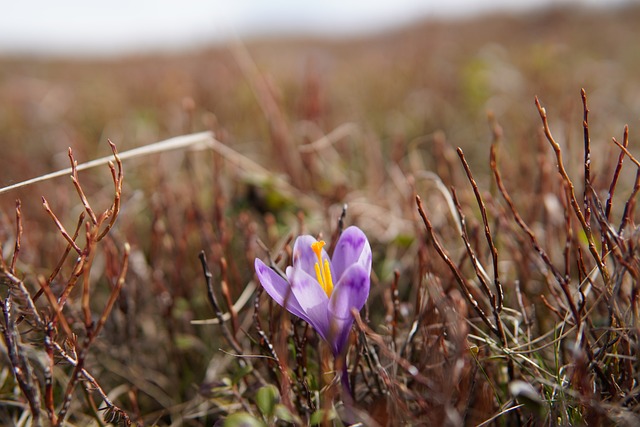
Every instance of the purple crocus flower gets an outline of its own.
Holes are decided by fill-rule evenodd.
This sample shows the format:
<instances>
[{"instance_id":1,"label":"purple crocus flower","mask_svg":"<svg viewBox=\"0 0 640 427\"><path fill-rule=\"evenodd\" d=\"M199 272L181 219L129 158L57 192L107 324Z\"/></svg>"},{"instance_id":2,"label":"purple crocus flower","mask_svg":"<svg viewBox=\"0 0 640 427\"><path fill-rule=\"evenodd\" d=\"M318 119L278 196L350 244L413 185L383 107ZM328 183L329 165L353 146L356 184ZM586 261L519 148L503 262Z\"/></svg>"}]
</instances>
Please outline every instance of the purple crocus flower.
<instances>
[{"instance_id":1,"label":"purple crocus flower","mask_svg":"<svg viewBox=\"0 0 640 427\"><path fill-rule=\"evenodd\" d=\"M358 227L350 226L340 235L331 260L323 247L326 242L320 241L309 235L302 235L295 240L293 252L293 265L286 268L287 281L259 259L255 259L255 270L264 289L275 301L293 314L309 323L330 346L334 357L341 355L347 343L353 320L351 309L361 310L369 294L372 257L370 245L364 233Z\"/></svg>"}]
</instances>

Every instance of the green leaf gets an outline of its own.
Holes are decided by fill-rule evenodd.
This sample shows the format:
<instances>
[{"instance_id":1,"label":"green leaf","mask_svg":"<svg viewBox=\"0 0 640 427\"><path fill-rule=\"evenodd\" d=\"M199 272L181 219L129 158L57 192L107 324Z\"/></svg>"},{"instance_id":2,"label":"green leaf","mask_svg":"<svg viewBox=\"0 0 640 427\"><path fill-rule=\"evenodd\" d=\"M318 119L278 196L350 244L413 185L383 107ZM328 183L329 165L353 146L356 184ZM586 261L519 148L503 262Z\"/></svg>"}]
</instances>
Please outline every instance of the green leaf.
<instances>
[{"instance_id":1,"label":"green leaf","mask_svg":"<svg viewBox=\"0 0 640 427\"><path fill-rule=\"evenodd\" d=\"M276 404L279 402L279 393L278 388L272 385L268 385L259 389L256 395L256 403L260 411L265 417L269 418L273 416L274 414Z\"/></svg>"},{"instance_id":2,"label":"green leaf","mask_svg":"<svg viewBox=\"0 0 640 427\"><path fill-rule=\"evenodd\" d=\"M182 351L186 351L197 348L200 344L198 340L195 336L186 334L177 334L174 339L175 347Z\"/></svg>"},{"instance_id":3,"label":"green leaf","mask_svg":"<svg viewBox=\"0 0 640 427\"><path fill-rule=\"evenodd\" d=\"M237 371L233 373L232 380L232 384L236 384L241 380L247 375L251 373L253 369L251 365L248 364L243 367L240 367Z\"/></svg>"},{"instance_id":4,"label":"green leaf","mask_svg":"<svg viewBox=\"0 0 640 427\"><path fill-rule=\"evenodd\" d=\"M300 419L295 415L291 413L289 409L285 406L281 404L277 404L275 407L275 415L277 419L290 423L302 424L301 423Z\"/></svg>"},{"instance_id":5,"label":"green leaf","mask_svg":"<svg viewBox=\"0 0 640 427\"><path fill-rule=\"evenodd\" d=\"M409 248L413 243L416 239L414 235L408 234L398 234L394 239L394 243L399 246L403 248Z\"/></svg>"},{"instance_id":6,"label":"green leaf","mask_svg":"<svg viewBox=\"0 0 640 427\"><path fill-rule=\"evenodd\" d=\"M224 422L223 427L265 427L264 423L245 412L240 412L232 415L226 418Z\"/></svg>"},{"instance_id":7,"label":"green leaf","mask_svg":"<svg viewBox=\"0 0 640 427\"><path fill-rule=\"evenodd\" d=\"M334 419L336 415L335 411L332 410L328 411L320 409L313 413L310 418L310 424L312 425L316 425L320 424L324 421L326 420L330 421Z\"/></svg>"}]
</instances>

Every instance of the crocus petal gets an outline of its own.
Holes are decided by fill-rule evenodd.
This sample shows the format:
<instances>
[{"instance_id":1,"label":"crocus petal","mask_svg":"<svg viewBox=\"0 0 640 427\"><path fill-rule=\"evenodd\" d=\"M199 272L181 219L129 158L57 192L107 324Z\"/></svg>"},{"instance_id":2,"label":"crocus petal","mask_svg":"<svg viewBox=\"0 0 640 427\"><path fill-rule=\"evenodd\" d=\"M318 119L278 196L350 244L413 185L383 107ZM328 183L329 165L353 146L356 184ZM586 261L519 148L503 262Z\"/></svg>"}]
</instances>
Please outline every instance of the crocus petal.
<instances>
[{"instance_id":1,"label":"crocus petal","mask_svg":"<svg viewBox=\"0 0 640 427\"><path fill-rule=\"evenodd\" d=\"M328 305L328 309L330 321L329 338L335 355L341 353L347 340L353 322L352 309L361 310L365 303L368 297L370 288L370 273L361 264L352 264L344 273L335 288Z\"/></svg>"},{"instance_id":2,"label":"crocus petal","mask_svg":"<svg viewBox=\"0 0 640 427\"><path fill-rule=\"evenodd\" d=\"M305 320L320 334L323 339L328 340L329 322L327 315L327 307L329 303L329 299L317 280L302 269L294 267L287 267L287 275L290 281L292 292L306 316Z\"/></svg>"},{"instance_id":3,"label":"crocus petal","mask_svg":"<svg viewBox=\"0 0 640 427\"><path fill-rule=\"evenodd\" d=\"M371 247L364 233L357 227L351 226L343 231L336 245L332 258L332 264L334 276L334 280L339 281L347 269L354 264L360 264L367 272L371 271L372 258Z\"/></svg>"},{"instance_id":4,"label":"crocus petal","mask_svg":"<svg viewBox=\"0 0 640 427\"><path fill-rule=\"evenodd\" d=\"M295 240L292 260L294 268L300 268L312 277L316 277L315 269L315 265L318 261L317 257L312 248L312 244L318 241L313 236L309 235L301 235ZM324 260L328 260L329 258L326 251L322 248L322 255L323 263L324 265Z\"/></svg>"},{"instance_id":5,"label":"crocus petal","mask_svg":"<svg viewBox=\"0 0 640 427\"><path fill-rule=\"evenodd\" d=\"M255 270L260 282L267 293L280 305L293 314L307 321L309 320L302 307L297 300L288 282L279 275L260 260L256 258L255 263Z\"/></svg>"}]
</instances>

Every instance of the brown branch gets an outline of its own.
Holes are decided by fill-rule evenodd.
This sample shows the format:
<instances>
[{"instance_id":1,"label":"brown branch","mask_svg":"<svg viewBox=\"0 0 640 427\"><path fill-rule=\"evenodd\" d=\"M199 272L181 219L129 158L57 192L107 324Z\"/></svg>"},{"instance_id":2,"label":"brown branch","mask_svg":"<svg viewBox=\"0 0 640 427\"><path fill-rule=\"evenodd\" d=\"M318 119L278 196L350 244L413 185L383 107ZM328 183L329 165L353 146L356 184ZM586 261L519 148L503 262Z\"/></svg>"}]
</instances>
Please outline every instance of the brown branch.
<instances>
[{"instance_id":1,"label":"brown branch","mask_svg":"<svg viewBox=\"0 0 640 427\"><path fill-rule=\"evenodd\" d=\"M28 314L32 316L37 326L42 327L44 324L36 308L34 300L31 296L25 285L23 281L10 272L6 270L2 272L5 279L9 280L13 285L10 292L18 291L27 306L28 310ZM25 313L22 313L16 320L16 324L20 324L25 317Z\"/></svg>"},{"instance_id":2,"label":"brown branch","mask_svg":"<svg viewBox=\"0 0 640 427\"><path fill-rule=\"evenodd\" d=\"M73 236L71 237L72 243L68 243L68 244L58 262L55 268L53 269L48 278L48 283L51 284L60 271L71 250L73 247L82 227L86 214L84 211L80 213ZM34 301L38 297L41 291L37 291L39 292L34 296Z\"/></svg>"},{"instance_id":3,"label":"brown branch","mask_svg":"<svg viewBox=\"0 0 640 427\"><path fill-rule=\"evenodd\" d=\"M391 295L393 311L392 324L392 351L396 352L397 342L397 331L399 320L400 312L400 306L398 286L399 282L400 275L400 271L396 269L394 272L394 278L391 284Z\"/></svg>"},{"instance_id":4,"label":"brown branch","mask_svg":"<svg viewBox=\"0 0 640 427\"><path fill-rule=\"evenodd\" d=\"M540 245L535 235L528 225L524 221L517 210L503 183L502 178L496 163L495 145L492 145L490 152L490 162L493 173L500 192L510 209L514 218L520 227L528 236L531 243L551 272L560 286L566 298L577 325L580 324L580 316L568 286L569 284L566 277L562 275L552 262L548 255Z\"/></svg>"},{"instance_id":5,"label":"brown branch","mask_svg":"<svg viewBox=\"0 0 640 427\"><path fill-rule=\"evenodd\" d=\"M83 266L82 297L82 309L84 316L85 327L88 333L93 329L94 323L92 317L90 304L91 286L91 276L89 273L91 269L95 255L96 241L96 234L99 229L101 222L97 222L93 227L88 223L86 223L86 239L87 243L83 251L86 260ZM102 217L100 219L102 222Z\"/></svg>"},{"instance_id":6,"label":"brown branch","mask_svg":"<svg viewBox=\"0 0 640 427\"><path fill-rule=\"evenodd\" d=\"M119 275L113 288L108 301L96 326L93 335L97 336L101 330L110 314L124 284L128 269L130 250L130 245L127 243L124 244L124 252Z\"/></svg>"},{"instance_id":7,"label":"brown branch","mask_svg":"<svg viewBox=\"0 0 640 427\"><path fill-rule=\"evenodd\" d=\"M43 277L39 277L38 280L42 293L44 293L46 298L54 312L54 316L52 317L51 322L54 329L57 325L58 321L59 321L66 335L70 338L74 336L74 335L66 319L62 314L63 305L58 303L56 298L47 281Z\"/></svg>"},{"instance_id":8,"label":"brown branch","mask_svg":"<svg viewBox=\"0 0 640 427\"><path fill-rule=\"evenodd\" d=\"M60 313L68 295L80 276L84 274L83 281L81 305L84 317L84 323L86 335L80 349L77 353L77 364L74 369L67 384L62 405L58 413L56 426L62 425L67 415L73 392L80 376L80 372L84 366L86 356L90 347L97 335L98 330L93 322L90 304L91 286L90 272L95 254L98 234L101 226L106 219L107 211L97 218L95 224L86 223L86 245L75 267L71 278L60 299L58 313ZM119 291L117 284L102 315L110 312ZM122 271L126 273L126 266L129 261L126 247ZM100 321L104 322L106 318L101 317ZM62 319L63 315L58 317Z\"/></svg>"},{"instance_id":9,"label":"brown branch","mask_svg":"<svg viewBox=\"0 0 640 427\"><path fill-rule=\"evenodd\" d=\"M234 338L236 336L239 329L239 322L237 313L233 305L233 301L230 292L228 284L227 269L228 268L226 259L223 257L221 257L219 262L221 275L220 285L222 294L225 299L225 302L230 315L233 334Z\"/></svg>"},{"instance_id":10,"label":"brown branch","mask_svg":"<svg viewBox=\"0 0 640 427\"><path fill-rule=\"evenodd\" d=\"M78 176L78 172L77 168L78 164L74 158L72 149L69 146L68 152L68 156L70 160L72 172L71 177L73 183L84 207L91 220L94 225L97 223L97 218L93 210L90 205L86 196L80 184Z\"/></svg>"},{"instance_id":11,"label":"brown branch","mask_svg":"<svg viewBox=\"0 0 640 427\"><path fill-rule=\"evenodd\" d=\"M80 255L76 261L70 277L67 282L61 296L59 297L58 302L62 308L64 306L71 292L74 288L78 281L84 270L86 259L87 254L83 250Z\"/></svg>"},{"instance_id":12,"label":"brown branch","mask_svg":"<svg viewBox=\"0 0 640 427\"><path fill-rule=\"evenodd\" d=\"M351 312L354 318L357 329L359 330L375 343L382 351L388 357L404 369L415 381L424 385L430 388L435 388L432 380L420 373L416 366L412 365L409 361L401 357L397 353L390 351L382 337L370 329L363 321L358 310L352 308Z\"/></svg>"},{"instance_id":13,"label":"brown branch","mask_svg":"<svg viewBox=\"0 0 640 427\"><path fill-rule=\"evenodd\" d=\"M436 236L431 223L428 219L424 210L420 196L416 196L416 201L419 213L427 230L429 237L437 252L447 265L453 274L461 288L465 297L470 305L473 307L487 327L499 337L499 329L493 324L472 294L469 285L459 269L451 259L447 252L442 246Z\"/></svg>"},{"instance_id":14,"label":"brown branch","mask_svg":"<svg viewBox=\"0 0 640 427\"><path fill-rule=\"evenodd\" d=\"M130 419L126 412L119 408L112 402L96 380L85 368L81 368L80 373L91 386L91 390L96 390L103 400L107 407L104 411L108 413L112 412L116 413L124 420L124 424L128 426L132 424ZM69 363L74 367L78 367L78 361L72 356L67 353L57 342L53 342L53 345L58 353ZM111 422L108 419L107 422Z\"/></svg>"},{"instance_id":15,"label":"brown branch","mask_svg":"<svg viewBox=\"0 0 640 427\"><path fill-rule=\"evenodd\" d=\"M51 284L55 278L59 273L73 246L71 243L68 243L66 248L59 260L57 265L52 271L49 276L47 283ZM78 236L86 215L84 211L79 215L79 218L74 234L71 239L74 243ZM33 297L33 301L37 301L44 291L40 288Z\"/></svg>"},{"instance_id":16,"label":"brown branch","mask_svg":"<svg viewBox=\"0 0 640 427\"><path fill-rule=\"evenodd\" d=\"M122 162L120 158L115 144L111 140L107 140L110 146L114 156L118 169L117 174L114 165L111 161L108 164L114 184L114 201L112 205L108 210L107 216L111 218L110 221L97 239L99 241L105 237L114 225L120 211L122 187L124 176Z\"/></svg>"},{"instance_id":17,"label":"brown branch","mask_svg":"<svg viewBox=\"0 0 640 427\"><path fill-rule=\"evenodd\" d=\"M95 327L91 318L91 313L88 300L85 300L85 294L89 293L88 283L86 279L83 288L83 300L82 305L85 318L85 325L86 335L80 348L77 352L76 362L65 391L62 405L58 413L56 426L62 425L67 415L73 392L83 370L88 351L95 339L98 335L114 305L118 295L124 283L124 279L128 268L128 261L130 249L128 244L125 244L123 259L121 269L114 288L99 320ZM85 278L90 276L89 272L91 265L91 259L96 242L97 234L105 218L103 213L94 226L87 224L87 247L83 254L89 253L89 260L85 263L86 271Z\"/></svg>"},{"instance_id":18,"label":"brown branch","mask_svg":"<svg viewBox=\"0 0 640 427\"><path fill-rule=\"evenodd\" d=\"M610 291L610 275L607 267L602 260L595 244L591 227L587 221L580 207L575 194L575 188L564 166L560 145L556 142L551 133L547 118L546 111L541 105L536 96L535 103L543 124L544 134L554 150L557 162L557 168L563 179L568 186L571 205L575 213L579 220L588 241L589 250L597 265L608 291Z\"/></svg>"},{"instance_id":19,"label":"brown branch","mask_svg":"<svg viewBox=\"0 0 640 427\"><path fill-rule=\"evenodd\" d=\"M469 181L471 183L476 199L478 205L480 209L483 223L485 236L491 252L494 272L494 283L497 293L497 300L496 309L499 313L502 309L504 295L502 286L499 278L498 259L498 253L493 240L487 217L486 207L481 195L477 184L473 176L469 166L464 156L462 149L458 147L457 151L462 163Z\"/></svg>"},{"instance_id":20,"label":"brown branch","mask_svg":"<svg viewBox=\"0 0 640 427\"><path fill-rule=\"evenodd\" d=\"M475 269L476 275L482 284L489 299L497 329L499 339L502 345L505 349L509 346L500 313L502 309L503 299L503 291L499 277L498 264L498 257L497 250L494 244L492 235L489 227L485 204L480 193L478 186L474 178L461 148L458 148L457 151L466 173L468 179L471 184L479 207L481 212L485 235L491 252L494 271L494 283L497 293L497 297L491 290L486 282L484 270L481 270L479 262L468 240L465 224L462 224L463 238L466 247ZM511 381L515 380L515 367L512 358L507 358L508 374ZM452 192L458 213L462 222L464 217L458 200L454 190Z\"/></svg>"},{"instance_id":21,"label":"brown branch","mask_svg":"<svg viewBox=\"0 0 640 427\"><path fill-rule=\"evenodd\" d=\"M587 103L587 97L585 89L581 88L581 95L583 106L583 124L584 146L584 178L583 201L585 221L588 225L590 223L591 213L591 209L589 203L588 192L588 188L591 184L590 172L591 164L590 133L589 131L588 118L589 111Z\"/></svg>"},{"instance_id":22,"label":"brown branch","mask_svg":"<svg viewBox=\"0 0 640 427\"><path fill-rule=\"evenodd\" d=\"M532 244L552 272L558 282L568 304L576 325L582 325L582 319L581 314L576 304L569 288L569 284L554 266L546 253L540 246L535 235L522 219L515 208L512 200L507 192L496 164L495 157L495 145L491 146L491 166L496 182L516 221L521 228L529 237ZM608 388L612 392L613 388L609 380L595 360L593 354L588 337L583 331L580 336L583 347L590 361L590 367ZM579 206L576 206L575 194L569 192L570 201L575 211L579 211ZM561 153L557 150L559 168L564 169L561 162ZM544 123L546 123L546 116L541 106L540 108ZM565 181L566 185L573 189L571 182ZM536 97L536 104L540 106ZM620 313L615 314L620 318ZM549 126L545 126L547 132ZM583 221L584 217L579 216ZM550 132L547 137L550 138ZM609 281L604 283L608 285Z\"/></svg>"},{"instance_id":23,"label":"brown branch","mask_svg":"<svg viewBox=\"0 0 640 427\"><path fill-rule=\"evenodd\" d=\"M347 204L343 204L341 213L338 219L336 228L333 232L331 238L331 243L327 251L329 255L332 255L338 240L344 229L344 222L346 217L348 206Z\"/></svg>"},{"instance_id":24,"label":"brown branch","mask_svg":"<svg viewBox=\"0 0 640 427\"><path fill-rule=\"evenodd\" d=\"M624 229L628 223L632 221L632 212L634 205L635 199L637 195L640 190L640 167L636 170L636 175L633 189L628 198L625 204L622 217L621 222L618 229L618 234L622 236Z\"/></svg>"},{"instance_id":25,"label":"brown branch","mask_svg":"<svg viewBox=\"0 0 640 427\"><path fill-rule=\"evenodd\" d=\"M22 225L21 206L21 202L18 198L16 201L16 236L14 250L9 270L13 274L15 274L15 269L17 261L21 246L21 240L23 229Z\"/></svg>"},{"instance_id":26,"label":"brown branch","mask_svg":"<svg viewBox=\"0 0 640 427\"><path fill-rule=\"evenodd\" d=\"M490 167L493 172L496 183L501 194L518 225L527 235L534 248L559 283L564 281L564 277L555 266L546 252L540 245L535 235L529 226L525 222L516 208L514 203L506 189L502 180L501 174L497 166L496 157L496 146L492 144L490 151Z\"/></svg>"},{"instance_id":27,"label":"brown branch","mask_svg":"<svg viewBox=\"0 0 640 427\"><path fill-rule=\"evenodd\" d=\"M477 277L480 283L482 290L489 300L493 299L494 295L488 284L486 275L481 264L480 263L476 254L471 245L467 231L466 222L466 218L463 212L455 189L452 186L451 193L458 216L458 220L460 224L462 233L461 232L461 237L465 246L468 255Z\"/></svg>"},{"instance_id":28,"label":"brown branch","mask_svg":"<svg viewBox=\"0 0 640 427\"><path fill-rule=\"evenodd\" d=\"M205 253L201 250L199 257L206 283L207 295L221 329L222 333L226 340L231 346L236 354L243 354L242 348L227 326L224 316L216 297L213 286L213 276L209 268ZM237 360L242 367L247 363L241 358Z\"/></svg>"},{"instance_id":29,"label":"brown branch","mask_svg":"<svg viewBox=\"0 0 640 427\"><path fill-rule=\"evenodd\" d=\"M569 284L571 277L570 275L571 271L571 250L573 239L573 230L570 210L568 209L569 203L568 192L564 191L563 206L565 233L565 243L563 251L564 265L565 263L564 274L565 274L564 279Z\"/></svg>"},{"instance_id":30,"label":"brown branch","mask_svg":"<svg viewBox=\"0 0 640 427\"><path fill-rule=\"evenodd\" d=\"M616 187L623 165L623 161L625 154L624 150L619 153L618 159L610 185L607 197L605 208L605 212L607 220L609 220L612 206L612 201ZM628 147L629 139L629 128L626 124L624 128L623 139L623 145L625 148ZM614 138L612 138L615 143L618 144L618 141Z\"/></svg>"},{"instance_id":31,"label":"brown branch","mask_svg":"<svg viewBox=\"0 0 640 427\"><path fill-rule=\"evenodd\" d=\"M53 382L53 372L55 364L55 359L53 350L54 348L54 328L53 323L49 321L45 328L44 345L48 360L48 363L45 368L44 379L45 377L45 406L51 425L55 425L57 422L57 417L55 412Z\"/></svg>"},{"instance_id":32,"label":"brown branch","mask_svg":"<svg viewBox=\"0 0 640 427\"><path fill-rule=\"evenodd\" d=\"M2 302L3 323L0 327L11 367L15 378L22 393L27 400L32 416L32 424L36 426L41 426L40 413L40 392L37 384L35 381L36 377L28 360L19 343L19 335L15 327L15 323L11 316L12 306L11 297L7 296Z\"/></svg>"},{"instance_id":33,"label":"brown branch","mask_svg":"<svg viewBox=\"0 0 640 427\"><path fill-rule=\"evenodd\" d=\"M53 212L44 196L42 198L43 206L48 215L51 217L58 229L62 235L71 247L80 255L82 251L80 248L75 242L75 238L78 236L76 232L74 238L71 237L57 217Z\"/></svg>"},{"instance_id":34,"label":"brown branch","mask_svg":"<svg viewBox=\"0 0 640 427\"><path fill-rule=\"evenodd\" d=\"M540 298L543 303L547 308L558 316L559 320L560 320L564 321L566 316L564 315L548 301L544 295L545 294L540 294Z\"/></svg>"},{"instance_id":35,"label":"brown branch","mask_svg":"<svg viewBox=\"0 0 640 427\"><path fill-rule=\"evenodd\" d=\"M273 359L283 375L283 378L286 378L286 374L283 370L283 365L273 345L270 341L269 338L262 327L259 315L260 298L263 292L263 287L258 287L254 301L253 325L257 332L259 337L259 342L260 346L266 349L269 354ZM280 381L276 373L275 377L277 381Z\"/></svg>"},{"instance_id":36,"label":"brown branch","mask_svg":"<svg viewBox=\"0 0 640 427\"><path fill-rule=\"evenodd\" d=\"M631 153L628 149L626 145L621 144L614 138L612 138L612 140L624 153L637 167L640 167L640 161L637 160ZM628 146L628 142L627 140L627 144Z\"/></svg>"}]
</instances>

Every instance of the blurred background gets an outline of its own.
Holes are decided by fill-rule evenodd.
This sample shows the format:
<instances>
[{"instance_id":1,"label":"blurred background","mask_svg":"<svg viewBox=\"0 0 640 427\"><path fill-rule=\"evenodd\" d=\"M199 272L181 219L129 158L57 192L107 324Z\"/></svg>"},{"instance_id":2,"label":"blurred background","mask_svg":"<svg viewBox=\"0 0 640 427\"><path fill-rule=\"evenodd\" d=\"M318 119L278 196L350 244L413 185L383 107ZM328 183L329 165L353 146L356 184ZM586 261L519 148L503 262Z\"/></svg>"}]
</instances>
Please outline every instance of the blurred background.
<instances>
[{"instance_id":1,"label":"blurred background","mask_svg":"<svg viewBox=\"0 0 640 427\"><path fill-rule=\"evenodd\" d=\"M72 147L80 163L109 154L108 138L122 151L186 133L213 130L220 140L275 175L294 183L298 190L321 197L325 207L377 197L389 206L396 204L379 194L382 183L390 181L389 164L436 172L448 186L454 184L455 155L450 147L462 147L475 164L480 181L485 177L491 132L487 119L489 113L501 124L505 135L505 151L514 156L539 145L539 120L532 100L538 95L554 118L559 140L568 150L579 149L581 130L581 88L586 88L592 109L594 151L594 155L611 156L611 136L620 138L625 123L634 129L640 116L640 84L639 3L632 1L548 0L515 2L458 0L445 2L412 0L303 3L291 1L113 1L99 4L68 0L59 2L29 1L6 4L0 14L0 141L4 163L0 169L0 187L68 167L67 148ZM293 212L301 206L284 202L291 194L272 193L251 170L225 170L229 184L219 188L223 198L235 207L250 206L261 212ZM158 182L183 192L180 180L165 182L167 174L188 173L192 166L180 152L170 155L132 161L127 177L132 193L144 206L154 196ZM11 210L17 196L40 213L38 194L58 193L62 181L58 179L0 195L3 208ZM385 240L407 230L407 222L380 224L380 215L366 218ZM300 147L334 133L330 140L335 152ZM95 188L110 187L108 175L88 171L88 177L99 176ZM523 191L534 187L526 172L517 178ZM580 157L568 155L569 167L581 168Z\"/></svg>"},{"instance_id":2,"label":"blurred background","mask_svg":"<svg viewBox=\"0 0 640 427\"><path fill-rule=\"evenodd\" d=\"M592 109L594 151L594 155L612 155L611 136L620 138L625 123L633 130L640 116L640 53L637 2L574 0L481 1L461 0L442 2L411 0L302 3L290 1L114 1L97 4L69 0L60 2L28 1L5 5L0 16L0 141L4 163L0 171L0 187L68 167L67 149L71 146L80 162L111 154L106 139L112 139L121 151L191 132L213 130L220 140L275 175L296 184L298 190L322 197L328 207L379 196L390 163L436 172L448 186L454 184L455 154L450 147L462 147L475 165L480 181L485 177L491 132L487 119L489 112L503 126L506 152L514 156L539 145L539 119L532 100L538 95L554 118L559 140L570 150L579 150L582 112L580 89L586 88ZM296 203L283 203L291 194L272 194L252 170L224 170L230 184L219 188L226 201L264 211L296 212ZM165 182L167 174L190 173L183 154L175 154L130 161L127 183L138 201L152 199L158 182L183 192L180 180ZM34 212L41 212L39 194L58 193L64 180L58 179L0 195L1 206L12 211L15 197L35 205ZM374 215L367 219L385 240L408 228L406 222L383 224ZM334 133L330 141L336 151L318 151L319 159L302 146ZM87 179L98 177L95 188L110 187L108 174L87 171ZM523 191L534 187L526 172L517 177ZM569 166L580 170L581 158L568 155ZM206 169L212 166L200 158L195 163ZM394 206L385 196L379 200ZM203 204L212 201L203 194Z\"/></svg>"},{"instance_id":3,"label":"blurred background","mask_svg":"<svg viewBox=\"0 0 640 427\"><path fill-rule=\"evenodd\" d=\"M349 205L347 223L359 225L369 236L375 255L371 307L383 307L382 297L398 270L401 300L411 300L413 285L425 276L418 259L424 231L417 219L414 193L422 196L435 227L449 247L461 247L448 207L434 182L459 188L462 207L476 206L454 148L462 147L481 190L496 190L489 173L489 148L500 123L500 166L513 198L555 260L563 261L563 188L555 178L555 159L542 135L534 98L540 97L571 176L582 177L582 87L589 96L593 188L605 195L619 154L610 137L620 140L628 123L631 152L640 129L640 5L632 1L559 0L431 1L410 0L297 2L293 1L117 0L98 2L25 0L0 6L0 188L69 166L68 147L80 163L110 154L109 138L121 152L178 135L209 130L235 154L181 150L126 160L121 212L108 240L115 249L131 243L131 266L123 294L92 355L92 372L106 391L117 389L121 403L150 425L163 415L168 423L190 413L195 420L201 411L228 411L224 405L208 400L214 379L222 378L232 359L218 350L227 347L214 325L194 325L191 320L211 317L197 255L204 249L219 279L224 257L230 300L236 301L253 278L253 259L266 255L255 239L279 250L291 232L331 233L344 203ZM0 194L0 243L6 261L14 248L15 200L22 199L22 246L17 267L31 293L40 289L35 277L48 277L67 244L42 207L43 195L66 228L72 230L84 208L67 176ZM107 166L80 173L81 183L96 212L112 203L113 183ZM617 218L635 181L635 169L626 166L620 176L612 216ZM93 271L96 313L106 299L105 261L99 258ZM252 303L240 308L243 343L250 347ZM50 287L58 293L74 267L70 258ZM84 426L91 408L74 400L75 424ZM0 388L0 399L16 401L16 387L9 382ZM371 326L376 329L385 313L372 309ZM68 318L81 319L77 294ZM515 267L506 280L517 280ZM532 284L531 299L541 292ZM517 257L519 249L503 252Z\"/></svg>"},{"instance_id":4,"label":"blurred background","mask_svg":"<svg viewBox=\"0 0 640 427\"><path fill-rule=\"evenodd\" d=\"M0 52L22 54L88 56L116 55L135 52L172 51L204 46L213 43L223 43L234 37L255 38L268 35L319 36L331 38L369 34L415 22L427 18L466 18L495 11L518 12L535 10L552 6L587 6L604 8L617 7L631 0L524 0L516 2L507 0L460 0L444 1L406 0L369 2L362 0L344 2L333 0L320 3L303 3L287 0L280 0L265 2L258 0L220 1L185 0L180 2L143 0L134 2L117 0L106 3L89 3L77 0L66 0L55 3L33 0L4 5L0 20Z\"/></svg>"}]
</instances>

